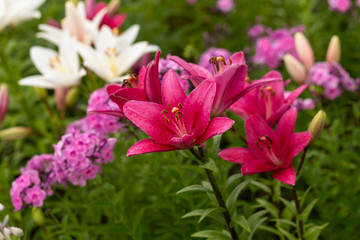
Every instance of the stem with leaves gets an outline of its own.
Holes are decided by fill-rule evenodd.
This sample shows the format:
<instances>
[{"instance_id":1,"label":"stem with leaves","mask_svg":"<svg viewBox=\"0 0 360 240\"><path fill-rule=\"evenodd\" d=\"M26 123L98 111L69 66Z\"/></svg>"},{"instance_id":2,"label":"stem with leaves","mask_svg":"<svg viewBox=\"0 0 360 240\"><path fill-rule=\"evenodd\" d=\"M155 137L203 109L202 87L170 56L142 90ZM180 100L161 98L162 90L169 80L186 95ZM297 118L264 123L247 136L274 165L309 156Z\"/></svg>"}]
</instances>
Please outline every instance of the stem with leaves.
<instances>
[{"instance_id":1,"label":"stem with leaves","mask_svg":"<svg viewBox=\"0 0 360 240\"><path fill-rule=\"evenodd\" d=\"M204 169L209 180L216 198L219 206L224 209L223 214L226 224L227 227L230 233L233 240L239 240L238 236L235 229L231 224L231 216L222 196L221 192L218 186L215 178L211 170L204 168ZM190 149L190 150L202 164L206 161L200 152L194 149Z\"/></svg>"}]
</instances>

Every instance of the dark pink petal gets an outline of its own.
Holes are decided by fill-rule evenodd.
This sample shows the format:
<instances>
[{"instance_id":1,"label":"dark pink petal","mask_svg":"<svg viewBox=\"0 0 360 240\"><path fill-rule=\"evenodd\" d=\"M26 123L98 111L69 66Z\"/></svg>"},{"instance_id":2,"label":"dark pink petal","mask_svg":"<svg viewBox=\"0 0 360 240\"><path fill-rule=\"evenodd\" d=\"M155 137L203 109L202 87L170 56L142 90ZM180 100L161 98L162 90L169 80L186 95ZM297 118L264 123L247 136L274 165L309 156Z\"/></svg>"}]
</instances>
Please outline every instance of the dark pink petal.
<instances>
[{"instance_id":1,"label":"dark pink petal","mask_svg":"<svg viewBox=\"0 0 360 240\"><path fill-rule=\"evenodd\" d=\"M108 96L110 99L118 105L121 111L123 111L123 108L126 103L131 100L145 101L147 100L143 89L135 88L123 88ZM108 88L108 92L114 90Z\"/></svg>"},{"instance_id":2,"label":"dark pink petal","mask_svg":"<svg viewBox=\"0 0 360 240\"><path fill-rule=\"evenodd\" d=\"M244 65L246 64L244 55L245 54L241 51L234 53L230 58L232 62L232 64Z\"/></svg>"},{"instance_id":3,"label":"dark pink petal","mask_svg":"<svg viewBox=\"0 0 360 240\"><path fill-rule=\"evenodd\" d=\"M181 85L177 75L173 70L169 70L164 76L162 82L161 91L162 89L162 101L164 105L166 105L170 104L173 106L178 106L178 103L184 104L184 102L186 98L186 94Z\"/></svg>"},{"instance_id":4,"label":"dark pink petal","mask_svg":"<svg viewBox=\"0 0 360 240\"><path fill-rule=\"evenodd\" d=\"M231 148L223 150L219 153L219 156L224 159L228 161L234 162L240 164L244 164L247 162L252 161L257 159L251 154L251 153L248 148L233 147L235 148Z\"/></svg>"},{"instance_id":5,"label":"dark pink petal","mask_svg":"<svg viewBox=\"0 0 360 240\"><path fill-rule=\"evenodd\" d=\"M187 62L180 58L176 56L172 56L168 59L175 62L185 69L192 77L200 77L204 80L211 78L213 78L213 75L206 69L200 66L190 63Z\"/></svg>"},{"instance_id":6,"label":"dark pink petal","mask_svg":"<svg viewBox=\"0 0 360 240\"><path fill-rule=\"evenodd\" d=\"M243 175L247 175L256 174L256 173L272 171L278 168L278 166L275 166L271 161L263 159L258 159L246 162L245 162L241 169L241 171Z\"/></svg>"},{"instance_id":7,"label":"dark pink petal","mask_svg":"<svg viewBox=\"0 0 360 240\"><path fill-rule=\"evenodd\" d=\"M291 93L286 100L288 102L291 104L293 101L294 103L294 100L298 98L298 97L308 86L309 85L306 84L302 85L293 91Z\"/></svg>"},{"instance_id":8,"label":"dark pink petal","mask_svg":"<svg viewBox=\"0 0 360 240\"><path fill-rule=\"evenodd\" d=\"M293 185L295 185L296 179L296 173L293 166L292 165L288 167L283 169L279 169L274 171L272 176L276 179L286 184Z\"/></svg>"},{"instance_id":9,"label":"dark pink petal","mask_svg":"<svg viewBox=\"0 0 360 240\"><path fill-rule=\"evenodd\" d=\"M219 75L215 77L216 87L216 92L213 105L212 112L212 116L220 116L228 108L235 102L232 98L238 95L243 91L245 84L245 78L247 75L247 67L244 65L232 65Z\"/></svg>"},{"instance_id":10,"label":"dark pink petal","mask_svg":"<svg viewBox=\"0 0 360 240\"><path fill-rule=\"evenodd\" d=\"M121 118L126 118L126 117L123 112L122 112L118 110L93 110L91 111L90 111L86 114L105 114L115 116Z\"/></svg>"},{"instance_id":11,"label":"dark pink petal","mask_svg":"<svg viewBox=\"0 0 360 240\"><path fill-rule=\"evenodd\" d=\"M257 113L258 109L257 98L259 90L254 89L254 90L249 92L242 97L232 105L231 104L230 110L237 114L240 117L244 120L245 120L251 115ZM247 88L249 84L245 84L245 88Z\"/></svg>"},{"instance_id":12,"label":"dark pink petal","mask_svg":"<svg viewBox=\"0 0 360 240\"><path fill-rule=\"evenodd\" d=\"M214 98L216 89L216 83L212 80L207 80L203 82L190 93L186 99L183 106L183 116L186 129L189 134L193 134L195 139L202 135L205 131L208 126L210 119L210 113Z\"/></svg>"},{"instance_id":13,"label":"dark pink petal","mask_svg":"<svg viewBox=\"0 0 360 240\"><path fill-rule=\"evenodd\" d=\"M205 80L205 78L199 76L195 76L183 74L181 76L182 79L189 79L192 83L195 86L193 87L197 87L201 82Z\"/></svg>"},{"instance_id":14,"label":"dark pink petal","mask_svg":"<svg viewBox=\"0 0 360 240\"><path fill-rule=\"evenodd\" d=\"M119 84L112 84L114 85L110 85L106 87L106 92L107 90L108 95L111 95L118 91L118 90L123 89L121 85Z\"/></svg>"},{"instance_id":15,"label":"dark pink petal","mask_svg":"<svg viewBox=\"0 0 360 240\"><path fill-rule=\"evenodd\" d=\"M272 141L271 147L277 156L281 156L279 154L280 147L278 137L270 126L266 123L264 119L257 114L250 116L245 122L245 130L250 151L251 151L254 156L260 159L268 159L267 148L263 149L259 148L260 144L259 138L266 136Z\"/></svg>"},{"instance_id":16,"label":"dark pink petal","mask_svg":"<svg viewBox=\"0 0 360 240\"><path fill-rule=\"evenodd\" d=\"M281 151L282 153L282 160L284 161L283 166L287 166L291 164L294 157L298 155L306 146L310 141L311 139L311 134L308 132L298 132L300 133L295 133L290 136L287 142L283 146Z\"/></svg>"},{"instance_id":17,"label":"dark pink petal","mask_svg":"<svg viewBox=\"0 0 360 240\"><path fill-rule=\"evenodd\" d=\"M172 122L167 122L162 112L165 108L165 106L155 103L151 102L137 101L128 101L124 106L123 111L126 117L130 120L137 126L145 132L158 143L166 145L172 138L177 136L175 131Z\"/></svg>"},{"instance_id":18,"label":"dark pink petal","mask_svg":"<svg viewBox=\"0 0 360 240\"><path fill-rule=\"evenodd\" d=\"M281 107L276 110L278 111L273 112L273 114L265 121L271 126L275 126L283 114L290 108L290 104L288 103L284 103Z\"/></svg>"},{"instance_id":19,"label":"dark pink petal","mask_svg":"<svg viewBox=\"0 0 360 240\"><path fill-rule=\"evenodd\" d=\"M86 16L88 19L92 20L95 15L96 14L94 10L95 4L94 0L85 0L85 4Z\"/></svg>"},{"instance_id":20,"label":"dark pink petal","mask_svg":"<svg viewBox=\"0 0 360 240\"><path fill-rule=\"evenodd\" d=\"M297 112L296 108L292 108L287 111L284 114L280 119L278 124L276 128L276 134L278 135L279 139L281 145L283 145L289 140L291 136L294 132L294 129L297 117Z\"/></svg>"},{"instance_id":21,"label":"dark pink petal","mask_svg":"<svg viewBox=\"0 0 360 240\"><path fill-rule=\"evenodd\" d=\"M206 130L202 136L198 139L195 141L196 145L200 144L215 135L221 134L225 132L233 126L234 122L233 120L225 117L218 117L211 120Z\"/></svg>"},{"instance_id":22,"label":"dark pink petal","mask_svg":"<svg viewBox=\"0 0 360 240\"><path fill-rule=\"evenodd\" d=\"M160 104L162 103L161 92L161 85L159 77L158 66L158 64L161 52L159 50L156 54L155 59L147 68L147 69L144 82L144 88L148 101L155 102Z\"/></svg>"},{"instance_id":23,"label":"dark pink petal","mask_svg":"<svg viewBox=\"0 0 360 240\"><path fill-rule=\"evenodd\" d=\"M137 155L142 154L154 152L161 152L177 150L178 148L171 146L163 145L158 143L151 139L145 139L138 142L128 149L127 155L128 157Z\"/></svg>"}]
</instances>

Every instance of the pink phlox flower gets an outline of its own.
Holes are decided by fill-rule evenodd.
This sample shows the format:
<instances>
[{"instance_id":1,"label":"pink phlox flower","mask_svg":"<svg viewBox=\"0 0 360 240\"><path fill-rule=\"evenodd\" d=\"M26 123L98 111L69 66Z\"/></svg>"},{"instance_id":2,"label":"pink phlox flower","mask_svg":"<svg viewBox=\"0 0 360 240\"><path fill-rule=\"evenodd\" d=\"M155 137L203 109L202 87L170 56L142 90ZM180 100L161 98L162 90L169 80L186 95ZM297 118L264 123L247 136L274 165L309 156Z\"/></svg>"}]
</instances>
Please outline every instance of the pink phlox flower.
<instances>
[{"instance_id":1,"label":"pink phlox flower","mask_svg":"<svg viewBox=\"0 0 360 240\"><path fill-rule=\"evenodd\" d=\"M297 110L294 107L285 113L281 118L277 126L275 131L265 122L263 118L256 114L249 117L245 122L245 131L249 148L231 148L220 151L219 156L226 160L234 162L243 165L241 171L243 175L248 175L263 172L273 171L273 177L278 180L286 184L295 185L296 179L296 173L292 164L293 158L299 154L305 147L311 139L311 134L307 132L294 133L294 128L297 116Z\"/></svg>"},{"instance_id":2,"label":"pink phlox flower","mask_svg":"<svg viewBox=\"0 0 360 240\"><path fill-rule=\"evenodd\" d=\"M124 105L124 112L128 119L149 135L152 138L142 140L131 147L126 155L130 156L152 152L162 152L190 148L200 144L209 138L217 134L221 134L227 130L233 125L234 121L228 118L223 117L210 119L211 106L215 96L216 88L215 82L211 80L204 81L187 96L181 86L174 71L170 70L164 76L161 88L162 94L162 104L152 102L136 101L130 101Z\"/></svg>"},{"instance_id":3,"label":"pink phlox flower","mask_svg":"<svg viewBox=\"0 0 360 240\"><path fill-rule=\"evenodd\" d=\"M26 195L24 199L24 200L27 204L31 204L36 207L41 207L43 204L43 202L46 197L46 192L43 190L38 186L35 186L26 190Z\"/></svg>"},{"instance_id":4,"label":"pink phlox flower","mask_svg":"<svg viewBox=\"0 0 360 240\"><path fill-rule=\"evenodd\" d=\"M257 24L253 26L249 29L248 34L252 39L255 39L261 36L264 32L265 31L265 27L261 24Z\"/></svg>"},{"instance_id":5,"label":"pink phlox flower","mask_svg":"<svg viewBox=\"0 0 360 240\"><path fill-rule=\"evenodd\" d=\"M345 13L351 6L351 1L349 0L328 0L330 10L335 11L337 11L341 13Z\"/></svg>"},{"instance_id":6,"label":"pink phlox flower","mask_svg":"<svg viewBox=\"0 0 360 240\"><path fill-rule=\"evenodd\" d=\"M113 29L120 27L124 22L126 18L126 14L120 14L114 15L115 11L117 11L117 8L112 10L110 13L109 11L105 14L99 27L100 29L102 25L106 25ZM86 17L90 20L92 20L96 15L99 11L105 8L108 8L108 5L104 2L100 2L95 4L95 0L85 0Z\"/></svg>"},{"instance_id":7,"label":"pink phlox flower","mask_svg":"<svg viewBox=\"0 0 360 240\"><path fill-rule=\"evenodd\" d=\"M298 97L307 87L306 83L293 91L289 95L285 97L284 92L284 81L279 82L275 82L263 85L248 93L243 97L233 104L230 109L243 119L245 120L253 114L257 114L265 120L269 125L274 126L279 120L282 115L290 108L292 104ZM262 78L267 79L276 78L283 79L280 73L276 71L271 71Z\"/></svg>"},{"instance_id":8,"label":"pink phlox flower","mask_svg":"<svg viewBox=\"0 0 360 240\"><path fill-rule=\"evenodd\" d=\"M226 14L231 11L234 7L234 0L217 0L217 6L220 11L225 14Z\"/></svg>"}]
</instances>

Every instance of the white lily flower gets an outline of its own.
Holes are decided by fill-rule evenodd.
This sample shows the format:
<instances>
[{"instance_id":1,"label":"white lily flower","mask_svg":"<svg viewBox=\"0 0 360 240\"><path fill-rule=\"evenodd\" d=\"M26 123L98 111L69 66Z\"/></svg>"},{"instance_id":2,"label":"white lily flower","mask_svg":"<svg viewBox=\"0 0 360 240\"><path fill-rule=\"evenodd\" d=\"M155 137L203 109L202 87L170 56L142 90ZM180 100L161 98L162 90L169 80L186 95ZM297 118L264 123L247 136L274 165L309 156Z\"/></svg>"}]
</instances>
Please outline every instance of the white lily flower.
<instances>
[{"instance_id":1,"label":"white lily flower","mask_svg":"<svg viewBox=\"0 0 360 240\"><path fill-rule=\"evenodd\" d=\"M86 73L85 69L81 68L80 67L79 57L75 48L76 43L75 39L71 38L66 32L62 38L59 48L59 53L51 49L40 47L32 47L30 50L30 56L34 64L41 74L24 78L19 81L20 85L52 89L60 87L69 87L78 85L81 79Z\"/></svg>"},{"instance_id":2,"label":"white lily flower","mask_svg":"<svg viewBox=\"0 0 360 240\"><path fill-rule=\"evenodd\" d=\"M41 13L35 9L39 8L46 0L0 0L0 31L9 25L15 26L23 22L33 18L40 18Z\"/></svg>"},{"instance_id":3,"label":"white lily flower","mask_svg":"<svg viewBox=\"0 0 360 240\"><path fill-rule=\"evenodd\" d=\"M136 62L146 53L157 51L158 47L154 45L150 45L144 41L133 44L139 31L139 25L134 25L122 34L118 36L114 34L110 27L103 25L98 35L94 39L94 44L95 48L84 44L78 44L77 48L84 61L84 65L90 69L101 78L108 82L119 82L129 77L129 75L125 75Z\"/></svg>"},{"instance_id":4,"label":"white lily flower","mask_svg":"<svg viewBox=\"0 0 360 240\"><path fill-rule=\"evenodd\" d=\"M69 33L73 37L74 37L80 42L90 45L93 41L93 37L96 36L103 17L107 10L105 9L100 10L95 17L91 20L87 19L85 7L84 2L79 2L76 7L72 1L67 1L65 4L65 18L61 22L61 29L50 25L44 24L40 24L39 28L42 32L38 33L37 36L47 40L58 46L60 43L61 36L62 36L64 31Z\"/></svg>"}]
</instances>

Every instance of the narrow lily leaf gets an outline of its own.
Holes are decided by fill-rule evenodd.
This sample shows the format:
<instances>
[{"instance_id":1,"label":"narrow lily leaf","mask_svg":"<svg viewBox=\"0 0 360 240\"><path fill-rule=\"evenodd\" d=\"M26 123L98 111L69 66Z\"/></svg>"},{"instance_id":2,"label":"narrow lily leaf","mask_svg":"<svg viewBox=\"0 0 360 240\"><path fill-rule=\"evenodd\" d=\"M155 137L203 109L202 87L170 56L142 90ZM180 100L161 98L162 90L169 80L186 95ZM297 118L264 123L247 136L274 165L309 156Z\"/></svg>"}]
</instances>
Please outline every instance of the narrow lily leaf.
<instances>
[{"instance_id":1,"label":"narrow lily leaf","mask_svg":"<svg viewBox=\"0 0 360 240\"><path fill-rule=\"evenodd\" d=\"M256 186L264 191L269 194L271 193L271 188L266 185L266 184L253 180L252 179L250 183Z\"/></svg>"},{"instance_id":2,"label":"narrow lily leaf","mask_svg":"<svg viewBox=\"0 0 360 240\"><path fill-rule=\"evenodd\" d=\"M200 167L216 172L218 171L218 169L215 162L211 157L208 162L204 164L200 165Z\"/></svg>"},{"instance_id":3,"label":"narrow lily leaf","mask_svg":"<svg viewBox=\"0 0 360 240\"><path fill-rule=\"evenodd\" d=\"M201 182L204 187L210 192L213 192L213 189L210 183L206 181L203 181Z\"/></svg>"},{"instance_id":4,"label":"narrow lily leaf","mask_svg":"<svg viewBox=\"0 0 360 240\"><path fill-rule=\"evenodd\" d=\"M274 218L278 218L279 217L278 210L273 204L263 199L257 198L256 201L262 206L269 211L269 212Z\"/></svg>"},{"instance_id":5,"label":"narrow lily leaf","mask_svg":"<svg viewBox=\"0 0 360 240\"><path fill-rule=\"evenodd\" d=\"M285 235L289 240L298 240L296 237L287 231L281 228L279 228L279 231Z\"/></svg>"},{"instance_id":6,"label":"narrow lily leaf","mask_svg":"<svg viewBox=\"0 0 360 240\"><path fill-rule=\"evenodd\" d=\"M257 228L260 230L261 230L269 232L274 234L278 236L279 236L280 240L285 240L285 239L281 233L282 232L280 232L273 228L262 225Z\"/></svg>"},{"instance_id":7,"label":"narrow lily leaf","mask_svg":"<svg viewBox=\"0 0 360 240\"><path fill-rule=\"evenodd\" d=\"M225 187L225 189L228 189L237 181L239 180L244 176L240 173L236 174L235 174L229 177L226 182Z\"/></svg>"},{"instance_id":8,"label":"narrow lily leaf","mask_svg":"<svg viewBox=\"0 0 360 240\"><path fill-rule=\"evenodd\" d=\"M226 201L226 205L230 213L230 214L234 213L234 212L236 208L236 202L238 198L238 197L241 192L247 185L250 181L251 180L246 180L248 181L243 182L236 187L231 193Z\"/></svg>"},{"instance_id":9,"label":"narrow lily leaf","mask_svg":"<svg viewBox=\"0 0 360 240\"><path fill-rule=\"evenodd\" d=\"M303 206L305 202L306 198L308 194L311 189L311 185L305 192L303 195L304 196L301 196L300 204L300 208L303 208Z\"/></svg>"},{"instance_id":10,"label":"narrow lily leaf","mask_svg":"<svg viewBox=\"0 0 360 240\"><path fill-rule=\"evenodd\" d=\"M313 226L306 230L304 237L307 239L305 240L317 240L319 238L320 234L320 233L328 224L327 222L326 224L319 226Z\"/></svg>"},{"instance_id":11,"label":"narrow lily leaf","mask_svg":"<svg viewBox=\"0 0 360 240\"><path fill-rule=\"evenodd\" d=\"M253 225L251 225L251 232L248 238L247 239L247 240L251 240L256 231L260 226L261 224L267 220L267 218L265 217L263 218L262 218L256 221L256 223L255 221Z\"/></svg>"},{"instance_id":12,"label":"narrow lily leaf","mask_svg":"<svg viewBox=\"0 0 360 240\"><path fill-rule=\"evenodd\" d=\"M218 209L220 208L208 208L210 209L205 209L200 218L198 222L199 223L206 217L208 216L213 212Z\"/></svg>"},{"instance_id":13,"label":"narrow lily leaf","mask_svg":"<svg viewBox=\"0 0 360 240\"><path fill-rule=\"evenodd\" d=\"M250 227L247 219L242 215L241 215L236 219L234 219L234 222L246 230L246 231L251 232L251 228Z\"/></svg>"},{"instance_id":14,"label":"narrow lily leaf","mask_svg":"<svg viewBox=\"0 0 360 240\"><path fill-rule=\"evenodd\" d=\"M280 199L284 204L290 211L295 217L297 215L296 210L295 204L294 202L290 202L287 200L283 198L280 198Z\"/></svg>"},{"instance_id":15,"label":"narrow lily leaf","mask_svg":"<svg viewBox=\"0 0 360 240\"><path fill-rule=\"evenodd\" d=\"M209 208L207 209L198 209L190 212L182 216L181 218L185 218L197 216L201 216L200 217L198 222L200 223L204 218L208 216L212 213L217 210L221 210L223 208Z\"/></svg>"},{"instance_id":16,"label":"narrow lily leaf","mask_svg":"<svg viewBox=\"0 0 360 240\"><path fill-rule=\"evenodd\" d=\"M217 231L213 230L206 230L202 231L192 234L191 237L202 238L224 240L231 240L231 236L230 238L229 235L224 233L224 232Z\"/></svg>"},{"instance_id":17,"label":"narrow lily leaf","mask_svg":"<svg viewBox=\"0 0 360 240\"><path fill-rule=\"evenodd\" d=\"M210 146L207 146L208 152L208 156L214 158L216 158L218 155L219 148L221 140L221 136L223 135L215 135L215 136L211 138L211 144L212 142L211 146L209 143ZM209 140L208 142L210 142Z\"/></svg>"},{"instance_id":18,"label":"narrow lily leaf","mask_svg":"<svg viewBox=\"0 0 360 240\"><path fill-rule=\"evenodd\" d=\"M201 185L195 184L196 185L191 185L184 188L178 191L176 194L178 194L191 191L197 191L208 192L208 189Z\"/></svg>"},{"instance_id":19,"label":"narrow lily leaf","mask_svg":"<svg viewBox=\"0 0 360 240\"><path fill-rule=\"evenodd\" d=\"M316 203L317 201L317 199L315 199L310 203L309 203L305 209L303 211L301 215L300 215L304 222L305 224L307 220L307 219L311 212L311 211Z\"/></svg>"},{"instance_id":20,"label":"narrow lily leaf","mask_svg":"<svg viewBox=\"0 0 360 240\"><path fill-rule=\"evenodd\" d=\"M283 223L294 227L295 229L297 226L297 224L289 220L285 219L274 219L270 221L274 221L278 223Z\"/></svg>"},{"instance_id":21,"label":"narrow lily leaf","mask_svg":"<svg viewBox=\"0 0 360 240\"><path fill-rule=\"evenodd\" d=\"M185 157L197 162L198 161L200 161L195 157L197 156L195 156L187 149L185 150L180 150L179 152Z\"/></svg>"}]
</instances>

